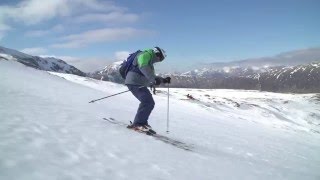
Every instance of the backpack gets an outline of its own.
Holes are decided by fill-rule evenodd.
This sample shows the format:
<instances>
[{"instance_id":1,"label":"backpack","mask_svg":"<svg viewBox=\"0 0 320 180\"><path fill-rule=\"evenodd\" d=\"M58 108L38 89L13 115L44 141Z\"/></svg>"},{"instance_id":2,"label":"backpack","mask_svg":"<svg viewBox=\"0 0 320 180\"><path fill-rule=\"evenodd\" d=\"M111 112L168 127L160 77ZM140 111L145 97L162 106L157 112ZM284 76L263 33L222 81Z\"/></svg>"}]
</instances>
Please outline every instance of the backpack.
<instances>
[{"instance_id":1,"label":"backpack","mask_svg":"<svg viewBox=\"0 0 320 180\"><path fill-rule=\"evenodd\" d=\"M142 52L143 51L139 50L135 52L130 54L126 60L124 60L120 66L119 70L120 74L121 75L123 79L125 79L127 74L133 67L132 65L134 60L138 53Z\"/></svg>"}]
</instances>

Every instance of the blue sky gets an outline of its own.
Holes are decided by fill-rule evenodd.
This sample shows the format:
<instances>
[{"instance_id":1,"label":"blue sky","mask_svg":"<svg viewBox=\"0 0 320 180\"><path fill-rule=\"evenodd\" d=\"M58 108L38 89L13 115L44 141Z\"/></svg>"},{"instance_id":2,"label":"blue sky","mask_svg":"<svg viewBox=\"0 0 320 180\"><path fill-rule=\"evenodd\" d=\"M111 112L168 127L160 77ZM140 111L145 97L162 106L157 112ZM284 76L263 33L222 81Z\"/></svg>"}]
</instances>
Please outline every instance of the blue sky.
<instances>
[{"instance_id":1,"label":"blue sky","mask_svg":"<svg viewBox=\"0 0 320 180\"><path fill-rule=\"evenodd\" d=\"M33 55L43 55L59 57L85 71L89 71L101 68L112 61L123 59L128 53L137 49L144 49L158 45L167 51L168 58L160 67L164 68L189 67L195 64L215 62L222 62L275 55L281 52L316 47L320 47L320 0L231 0L209 1L203 0L191 1L122 0L114 1L92 0L18 0L2 1L0 3L0 44L6 47L20 50Z\"/></svg>"}]
</instances>

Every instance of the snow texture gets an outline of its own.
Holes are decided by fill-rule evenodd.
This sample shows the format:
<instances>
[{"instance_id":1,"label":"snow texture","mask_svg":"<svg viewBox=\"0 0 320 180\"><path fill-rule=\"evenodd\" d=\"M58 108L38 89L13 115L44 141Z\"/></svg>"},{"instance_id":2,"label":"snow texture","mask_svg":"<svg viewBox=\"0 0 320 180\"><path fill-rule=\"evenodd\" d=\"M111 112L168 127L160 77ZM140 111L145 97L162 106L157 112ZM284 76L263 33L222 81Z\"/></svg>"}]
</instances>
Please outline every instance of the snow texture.
<instances>
[{"instance_id":1,"label":"snow texture","mask_svg":"<svg viewBox=\"0 0 320 180\"><path fill-rule=\"evenodd\" d=\"M170 133L166 135L167 89L159 89L158 94L154 96L156 105L149 122L158 133L177 139L193 146L193 151L186 151L156 140L152 137L137 133L104 121L102 117L112 117L125 123L133 119L139 102L129 92L90 104L91 100L127 90L126 86L68 74L50 73L30 68L16 62L0 60L0 180L35 180L80 179L103 180L107 179L168 180L201 180L224 179L232 180L247 179L269 180L292 179L320 180L320 140L319 127L320 121L319 96L312 94L282 94L253 91L221 90L170 89ZM187 94L193 95L194 100L186 98Z\"/></svg>"}]
</instances>

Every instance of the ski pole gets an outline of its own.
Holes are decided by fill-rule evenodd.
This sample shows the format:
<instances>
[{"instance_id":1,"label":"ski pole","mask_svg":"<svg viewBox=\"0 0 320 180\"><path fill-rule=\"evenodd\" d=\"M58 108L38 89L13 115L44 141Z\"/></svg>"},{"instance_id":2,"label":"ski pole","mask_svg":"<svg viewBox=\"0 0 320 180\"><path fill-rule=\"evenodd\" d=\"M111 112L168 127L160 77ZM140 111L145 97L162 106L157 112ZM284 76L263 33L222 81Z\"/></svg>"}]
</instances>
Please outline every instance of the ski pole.
<instances>
[{"instance_id":1,"label":"ski pole","mask_svg":"<svg viewBox=\"0 0 320 180\"><path fill-rule=\"evenodd\" d=\"M108 98L114 96L124 93L128 92L129 91L131 90L126 90L128 91L125 91L118 93L108 96L98 99L90 101L89 103L93 103L100 100Z\"/></svg>"},{"instance_id":2,"label":"ski pole","mask_svg":"<svg viewBox=\"0 0 320 180\"><path fill-rule=\"evenodd\" d=\"M169 85L170 85L168 82L168 90L167 95L168 93L167 104L167 133L169 133Z\"/></svg>"},{"instance_id":3,"label":"ski pole","mask_svg":"<svg viewBox=\"0 0 320 180\"><path fill-rule=\"evenodd\" d=\"M111 95L98 99L90 101L89 103L93 103L100 100L108 98L114 96L124 93L128 92L131 90L127 90L125 91ZM144 87L145 86L140 86L139 89Z\"/></svg>"},{"instance_id":4,"label":"ski pole","mask_svg":"<svg viewBox=\"0 0 320 180\"><path fill-rule=\"evenodd\" d=\"M156 95L156 89L155 85L151 85L150 87L150 91L155 95Z\"/></svg>"}]
</instances>

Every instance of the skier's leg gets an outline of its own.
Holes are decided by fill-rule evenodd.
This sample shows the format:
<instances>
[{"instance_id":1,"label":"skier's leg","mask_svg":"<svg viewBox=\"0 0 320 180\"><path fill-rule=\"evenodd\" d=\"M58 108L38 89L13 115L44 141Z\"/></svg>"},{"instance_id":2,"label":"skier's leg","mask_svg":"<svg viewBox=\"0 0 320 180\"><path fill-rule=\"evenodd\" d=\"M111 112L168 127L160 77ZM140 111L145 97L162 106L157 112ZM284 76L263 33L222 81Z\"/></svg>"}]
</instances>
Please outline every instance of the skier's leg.
<instances>
[{"instance_id":1,"label":"skier's leg","mask_svg":"<svg viewBox=\"0 0 320 180\"><path fill-rule=\"evenodd\" d=\"M140 104L135 117L134 122L133 124L138 125L144 125L148 124L148 119L155 105L152 95L148 89L146 88L148 87L139 88L139 86L134 86L128 85L129 90L130 90L135 97L140 101Z\"/></svg>"}]
</instances>

